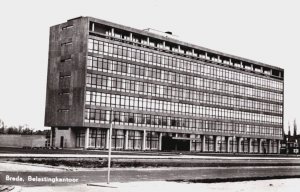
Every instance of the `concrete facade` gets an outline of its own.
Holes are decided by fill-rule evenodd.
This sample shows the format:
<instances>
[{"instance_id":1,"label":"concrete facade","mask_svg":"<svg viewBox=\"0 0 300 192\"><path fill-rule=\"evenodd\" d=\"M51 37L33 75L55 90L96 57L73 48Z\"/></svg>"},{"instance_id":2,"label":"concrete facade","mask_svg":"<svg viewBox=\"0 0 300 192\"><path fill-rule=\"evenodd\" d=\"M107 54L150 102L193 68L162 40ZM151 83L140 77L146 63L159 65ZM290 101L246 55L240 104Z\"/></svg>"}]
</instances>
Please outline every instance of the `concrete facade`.
<instances>
[{"instance_id":1,"label":"concrete facade","mask_svg":"<svg viewBox=\"0 0 300 192\"><path fill-rule=\"evenodd\" d=\"M55 137L56 139L54 141L53 146L56 146L62 148L75 148L76 146L76 138L75 131L70 128L55 128L54 130L56 134Z\"/></svg>"},{"instance_id":2,"label":"concrete facade","mask_svg":"<svg viewBox=\"0 0 300 192\"><path fill-rule=\"evenodd\" d=\"M85 57L87 54L87 41L86 37L88 32L86 23L88 19L79 19L77 20L71 20L63 24L54 26L50 28L49 56L48 63L47 85L45 119L45 126L53 127L57 126L58 127L83 126L84 106L85 90L85 78L86 62ZM71 26L74 27L67 28Z\"/></svg>"},{"instance_id":3,"label":"concrete facade","mask_svg":"<svg viewBox=\"0 0 300 192\"><path fill-rule=\"evenodd\" d=\"M279 153L279 144L283 137L283 88L284 70L280 68L243 58L223 53L144 31L89 17L79 17L50 28L50 39L46 105L45 126L52 127L52 144L56 146L108 149L109 124L113 123L112 146L115 150L177 150L201 152L256 153Z\"/></svg>"}]
</instances>

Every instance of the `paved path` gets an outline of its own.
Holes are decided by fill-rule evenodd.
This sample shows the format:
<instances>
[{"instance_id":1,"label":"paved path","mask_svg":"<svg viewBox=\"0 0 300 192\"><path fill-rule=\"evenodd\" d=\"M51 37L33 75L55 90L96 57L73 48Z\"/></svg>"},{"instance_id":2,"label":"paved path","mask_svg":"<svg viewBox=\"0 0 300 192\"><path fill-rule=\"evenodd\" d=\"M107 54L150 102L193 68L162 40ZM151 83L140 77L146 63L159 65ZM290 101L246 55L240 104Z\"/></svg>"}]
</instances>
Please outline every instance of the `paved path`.
<instances>
[{"instance_id":1,"label":"paved path","mask_svg":"<svg viewBox=\"0 0 300 192\"><path fill-rule=\"evenodd\" d=\"M300 158L298 157L293 157L271 156L229 156L203 155L199 156L195 155L162 155L164 156L158 155L126 155L122 154L124 155L112 155L112 158L121 159L243 159L241 160L249 159L270 160L276 159L279 160L299 160L300 163ZM5 153L1 154L0 152L0 158L17 158L21 157L28 158L107 158L107 155L99 154L100 155L92 154L52 154L29 154L17 153L11 154Z\"/></svg>"},{"instance_id":2,"label":"paved path","mask_svg":"<svg viewBox=\"0 0 300 192\"><path fill-rule=\"evenodd\" d=\"M292 157L296 157L296 155L294 154L288 154L290 155L282 154L265 154L249 153L251 154L245 153L223 153L201 152L174 152L154 151L112 151L112 154L117 155L142 155L153 156L151 155L158 156L173 156L182 155L203 156L242 156L246 157L250 156L255 157L253 156L263 157L261 156L274 157L285 157L283 158ZM67 148L67 149L29 149L18 148L4 147L0 147L0 154L55 154L76 154L97 155L107 155L108 151L106 150L84 150L76 148L72 149Z\"/></svg>"},{"instance_id":3,"label":"paved path","mask_svg":"<svg viewBox=\"0 0 300 192\"><path fill-rule=\"evenodd\" d=\"M45 165L39 164L22 163L16 162L4 161L0 161L0 172L49 172L64 171L69 170L64 167L58 167Z\"/></svg>"},{"instance_id":4,"label":"paved path","mask_svg":"<svg viewBox=\"0 0 300 192\"><path fill-rule=\"evenodd\" d=\"M206 192L254 192L293 192L297 191L297 186L299 185L300 179L281 179L279 180L273 180L255 181L228 183L216 183L212 184L200 183L182 183L159 181L142 182L120 183L113 183L110 185L116 188L90 186L84 185L60 186L29 187L23 187L21 192L63 192L67 191L78 192L118 192L166 192L170 191L173 192L182 192L186 191L191 192L197 192L201 191Z\"/></svg>"}]
</instances>

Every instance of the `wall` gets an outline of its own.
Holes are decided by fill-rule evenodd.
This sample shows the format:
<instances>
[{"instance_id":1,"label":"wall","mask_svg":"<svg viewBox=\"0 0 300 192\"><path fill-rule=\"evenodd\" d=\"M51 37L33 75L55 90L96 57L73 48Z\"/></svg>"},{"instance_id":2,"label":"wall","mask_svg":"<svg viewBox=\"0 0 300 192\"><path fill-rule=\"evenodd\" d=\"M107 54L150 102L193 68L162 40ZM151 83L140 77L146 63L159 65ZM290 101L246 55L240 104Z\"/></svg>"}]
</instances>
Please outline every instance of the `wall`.
<instances>
[{"instance_id":1,"label":"wall","mask_svg":"<svg viewBox=\"0 0 300 192\"><path fill-rule=\"evenodd\" d=\"M32 147L45 147L46 137L47 136L41 135L13 135L1 134L0 137L0 147L25 147L23 146Z\"/></svg>"},{"instance_id":2,"label":"wall","mask_svg":"<svg viewBox=\"0 0 300 192\"><path fill-rule=\"evenodd\" d=\"M54 146L56 147L60 147L61 145L61 138L63 135L64 139L63 146L65 148L75 148L76 137L75 132L75 131L70 128L56 128L55 131L55 137Z\"/></svg>"}]
</instances>

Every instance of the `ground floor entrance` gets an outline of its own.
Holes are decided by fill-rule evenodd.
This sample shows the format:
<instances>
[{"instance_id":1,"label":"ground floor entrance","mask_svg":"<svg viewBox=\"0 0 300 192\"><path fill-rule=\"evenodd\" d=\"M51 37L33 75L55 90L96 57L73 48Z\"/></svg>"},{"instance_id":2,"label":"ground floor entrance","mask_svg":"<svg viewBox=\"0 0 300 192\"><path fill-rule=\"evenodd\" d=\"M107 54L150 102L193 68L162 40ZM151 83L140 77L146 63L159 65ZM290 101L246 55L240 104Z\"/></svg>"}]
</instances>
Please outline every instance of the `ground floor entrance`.
<instances>
[{"instance_id":1,"label":"ground floor entrance","mask_svg":"<svg viewBox=\"0 0 300 192\"><path fill-rule=\"evenodd\" d=\"M259 138L253 138L230 136L215 135L195 134L173 133L160 132L144 130L135 130L113 129L112 136L112 150L137 150L178 151L204 152L223 153L280 153L280 140ZM73 148L98 149L108 149L109 143L109 129L105 128L61 128L63 129L56 128L52 129L51 140L51 146L68 148L69 147Z\"/></svg>"},{"instance_id":2,"label":"ground floor entrance","mask_svg":"<svg viewBox=\"0 0 300 192\"><path fill-rule=\"evenodd\" d=\"M190 151L190 140L186 140L176 139L176 137L171 137L167 135L162 137L162 151Z\"/></svg>"}]
</instances>

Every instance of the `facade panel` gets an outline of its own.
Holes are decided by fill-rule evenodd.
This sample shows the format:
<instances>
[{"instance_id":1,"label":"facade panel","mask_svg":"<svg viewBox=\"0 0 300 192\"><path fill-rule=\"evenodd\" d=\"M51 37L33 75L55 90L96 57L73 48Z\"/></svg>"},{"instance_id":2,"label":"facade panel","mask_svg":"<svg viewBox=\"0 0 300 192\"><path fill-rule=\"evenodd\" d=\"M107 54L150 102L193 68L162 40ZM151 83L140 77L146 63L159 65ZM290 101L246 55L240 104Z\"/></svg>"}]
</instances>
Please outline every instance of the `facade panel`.
<instances>
[{"instance_id":1,"label":"facade panel","mask_svg":"<svg viewBox=\"0 0 300 192\"><path fill-rule=\"evenodd\" d=\"M71 20L65 23L51 27L50 31L49 54L48 65L47 90L46 99L45 126L58 127L66 127L83 126L83 118L84 114L82 109L84 108L85 89L86 69L87 45L88 25L87 18L79 18L81 19Z\"/></svg>"}]
</instances>

